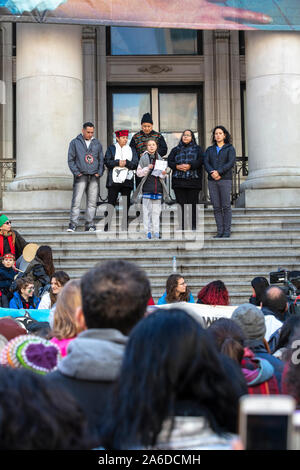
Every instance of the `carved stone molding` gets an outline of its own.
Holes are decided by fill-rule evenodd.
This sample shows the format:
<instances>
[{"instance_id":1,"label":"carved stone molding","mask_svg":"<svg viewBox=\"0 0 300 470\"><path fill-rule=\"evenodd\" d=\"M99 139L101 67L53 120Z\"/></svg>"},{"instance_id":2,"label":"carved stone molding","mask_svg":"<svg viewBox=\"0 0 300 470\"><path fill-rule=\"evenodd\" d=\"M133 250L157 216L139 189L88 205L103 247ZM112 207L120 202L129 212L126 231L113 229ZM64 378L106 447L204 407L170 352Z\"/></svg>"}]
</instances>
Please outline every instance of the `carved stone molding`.
<instances>
[{"instance_id":1,"label":"carved stone molding","mask_svg":"<svg viewBox=\"0 0 300 470\"><path fill-rule=\"evenodd\" d=\"M173 70L173 68L167 65L153 64L152 64L148 66L142 66L138 68L138 71L143 73L158 74L165 72L168 72Z\"/></svg>"}]
</instances>

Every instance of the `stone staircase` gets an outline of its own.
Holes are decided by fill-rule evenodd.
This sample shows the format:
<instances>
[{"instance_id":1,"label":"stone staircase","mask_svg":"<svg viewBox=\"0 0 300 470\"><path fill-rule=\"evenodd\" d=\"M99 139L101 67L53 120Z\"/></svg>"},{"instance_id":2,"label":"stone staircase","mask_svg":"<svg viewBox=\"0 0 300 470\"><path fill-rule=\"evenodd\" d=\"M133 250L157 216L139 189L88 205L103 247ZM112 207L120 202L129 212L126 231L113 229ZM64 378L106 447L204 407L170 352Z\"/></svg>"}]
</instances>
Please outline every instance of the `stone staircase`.
<instances>
[{"instance_id":1,"label":"stone staircase","mask_svg":"<svg viewBox=\"0 0 300 470\"><path fill-rule=\"evenodd\" d=\"M174 232L174 223L171 217L171 233L159 241L146 240L142 234L133 231L129 237L125 234L109 234L102 232L83 232L83 225L74 233L67 233L69 211L28 211L6 212L13 222L13 227L21 233L27 241L52 246L56 269L64 269L72 278L79 277L97 262L121 258L138 263L147 273L151 281L153 298L155 302L164 291L166 279L172 272L172 258L176 255L177 271L183 274L194 296L204 285L213 280L222 279L228 289L233 306L248 300L251 293L251 279L259 275L269 278L269 273L281 267L291 270L300 269L300 209L233 209L232 234L231 239L212 239L216 229L212 209L204 209L204 238L202 247L201 236L199 241L181 240L181 233ZM99 226L103 225L102 218L104 206L100 206L97 211ZM167 211L174 211L175 205L164 209L164 215L169 215ZM191 238L195 235L191 232L186 235Z\"/></svg>"}]
</instances>

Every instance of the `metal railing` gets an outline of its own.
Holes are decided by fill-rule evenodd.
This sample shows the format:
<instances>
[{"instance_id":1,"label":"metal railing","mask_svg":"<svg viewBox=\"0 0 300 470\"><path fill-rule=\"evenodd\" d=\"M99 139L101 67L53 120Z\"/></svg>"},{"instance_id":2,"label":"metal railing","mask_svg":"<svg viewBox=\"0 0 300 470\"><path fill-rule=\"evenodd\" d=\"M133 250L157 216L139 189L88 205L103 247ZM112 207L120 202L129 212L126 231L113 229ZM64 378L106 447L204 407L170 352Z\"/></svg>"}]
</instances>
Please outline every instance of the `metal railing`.
<instances>
[{"instance_id":1,"label":"metal railing","mask_svg":"<svg viewBox=\"0 0 300 470\"><path fill-rule=\"evenodd\" d=\"M8 184L15 178L16 172L16 159L0 159L0 205L2 209L3 205L2 207L3 197L3 193L6 189Z\"/></svg>"}]
</instances>

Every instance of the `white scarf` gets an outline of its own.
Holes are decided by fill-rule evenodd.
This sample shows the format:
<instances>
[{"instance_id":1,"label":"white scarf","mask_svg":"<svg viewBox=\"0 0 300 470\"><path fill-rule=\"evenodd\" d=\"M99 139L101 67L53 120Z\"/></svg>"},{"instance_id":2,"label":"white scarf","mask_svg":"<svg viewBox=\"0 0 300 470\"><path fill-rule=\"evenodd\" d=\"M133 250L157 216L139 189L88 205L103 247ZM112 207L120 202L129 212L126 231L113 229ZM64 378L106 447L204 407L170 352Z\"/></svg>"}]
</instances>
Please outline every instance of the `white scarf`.
<instances>
[{"instance_id":1,"label":"white scarf","mask_svg":"<svg viewBox=\"0 0 300 470\"><path fill-rule=\"evenodd\" d=\"M131 161L132 159L132 150L128 143L125 146L121 147L118 142L115 145L116 149L115 158L115 160L126 160ZM133 176L133 171L131 170L129 170L126 179L131 180Z\"/></svg>"}]
</instances>

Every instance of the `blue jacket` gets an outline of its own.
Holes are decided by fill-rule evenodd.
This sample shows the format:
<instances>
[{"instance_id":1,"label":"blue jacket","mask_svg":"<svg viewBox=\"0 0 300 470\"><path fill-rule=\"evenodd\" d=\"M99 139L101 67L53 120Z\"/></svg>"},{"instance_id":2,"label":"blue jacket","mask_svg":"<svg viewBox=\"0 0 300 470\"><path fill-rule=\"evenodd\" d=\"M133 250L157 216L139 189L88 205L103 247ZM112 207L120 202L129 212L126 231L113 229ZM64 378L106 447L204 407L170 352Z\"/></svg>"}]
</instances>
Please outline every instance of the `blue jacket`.
<instances>
[{"instance_id":1,"label":"blue jacket","mask_svg":"<svg viewBox=\"0 0 300 470\"><path fill-rule=\"evenodd\" d=\"M159 299L157 303L157 305L160 305L167 304L166 299L167 293L165 292ZM188 303L195 303L194 297L193 297L192 293L190 293L190 297L189 298Z\"/></svg>"},{"instance_id":2,"label":"blue jacket","mask_svg":"<svg viewBox=\"0 0 300 470\"><path fill-rule=\"evenodd\" d=\"M23 309L25 308L22 302L21 295L20 296L19 292L15 291L13 297L10 301L9 306L9 308L14 309ZM38 297L34 296L30 299L29 305L29 309L37 309L39 304L40 300Z\"/></svg>"},{"instance_id":3,"label":"blue jacket","mask_svg":"<svg viewBox=\"0 0 300 470\"><path fill-rule=\"evenodd\" d=\"M210 174L213 170L217 170L223 180L232 180L232 170L234 166L236 158L236 153L234 147L230 144L224 144L220 150L218 155L217 150L215 144L207 148L204 157L204 165L206 170L208 174L208 179L213 180Z\"/></svg>"},{"instance_id":4,"label":"blue jacket","mask_svg":"<svg viewBox=\"0 0 300 470\"><path fill-rule=\"evenodd\" d=\"M16 277L17 272L12 268L6 268L2 263L0 266L0 290L5 289L9 289L9 288L14 280L15 275Z\"/></svg>"}]
</instances>

